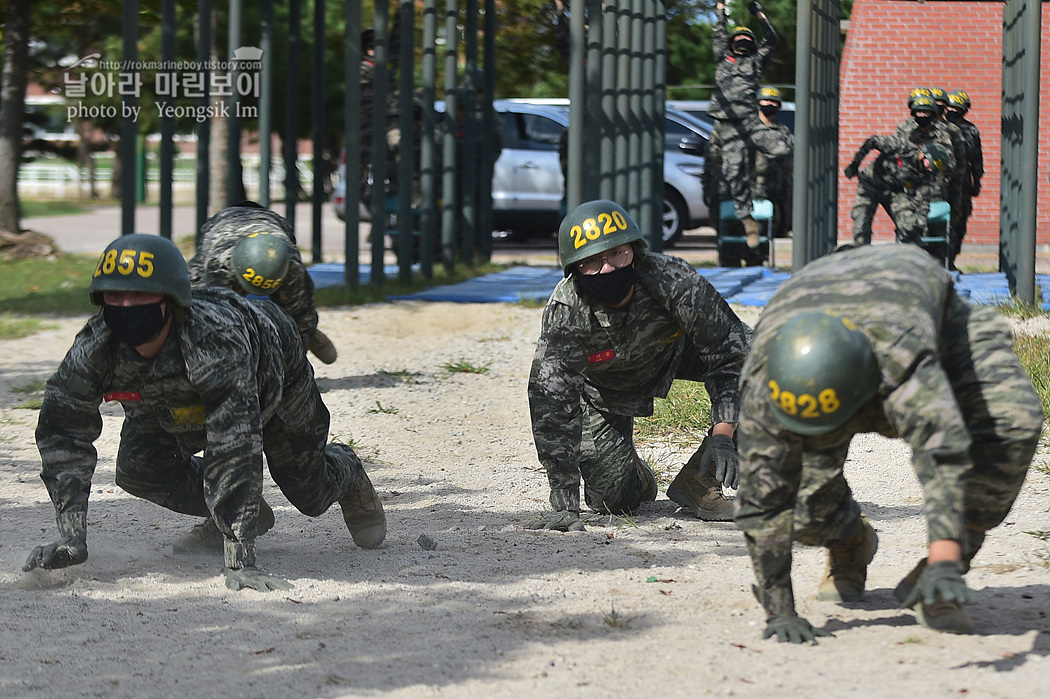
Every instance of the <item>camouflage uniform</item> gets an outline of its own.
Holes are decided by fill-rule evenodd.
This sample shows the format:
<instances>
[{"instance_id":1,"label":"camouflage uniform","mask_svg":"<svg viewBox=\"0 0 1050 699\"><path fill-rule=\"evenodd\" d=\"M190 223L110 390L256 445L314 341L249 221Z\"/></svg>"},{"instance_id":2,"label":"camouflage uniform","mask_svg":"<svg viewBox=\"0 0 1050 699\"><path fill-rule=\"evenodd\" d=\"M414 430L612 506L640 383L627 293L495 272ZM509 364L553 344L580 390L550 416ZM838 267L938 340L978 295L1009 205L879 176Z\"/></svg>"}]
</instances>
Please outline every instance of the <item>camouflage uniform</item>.
<instances>
[{"instance_id":1,"label":"camouflage uniform","mask_svg":"<svg viewBox=\"0 0 1050 699\"><path fill-rule=\"evenodd\" d=\"M773 158L759 149L753 152L753 163L752 167L753 177L752 185L753 199L767 199L774 203L774 215L773 230L776 234L790 229L790 222L784 219L792 195L793 173L793 161L789 158ZM779 132L781 140L788 144L793 152L793 135L787 126L774 120L767 128Z\"/></svg>"},{"instance_id":2,"label":"camouflage uniform","mask_svg":"<svg viewBox=\"0 0 1050 699\"><path fill-rule=\"evenodd\" d=\"M953 231L951 257L952 261L957 256L966 233L968 220L972 213L972 198L980 192L981 180L984 175L983 150L979 128L963 116L953 123L961 130L966 152L965 165L959 197L958 217L954 206L952 221Z\"/></svg>"},{"instance_id":3,"label":"camouflage uniform","mask_svg":"<svg viewBox=\"0 0 1050 699\"><path fill-rule=\"evenodd\" d=\"M290 314L295 321L305 346L309 346L312 335L317 331L318 317L313 298L314 287L296 246L294 232L287 220L273 211L256 206L236 205L222 210L207 220L202 226L200 247L187 266L192 287L209 286L225 287L241 293L242 289L232 268L231 259L233 248L249 233L266 231L286 241L288 245L289 267L284 280L275 292L269 297Z\"/></svg>"},{"instance_id":4,"label":"camouflage uniform","mask_svg":"<svg viewBox=\"0 0 1050 699\"><path fill-rule=\"evenodd\" d=\"M970 306L956 294L950 276L926 254L910 246L861 248L831 255L811 263L779 288L755 327L753 349L743 369L740 428L741 479L734 520L744 533L765 609L771 615L793 613L794 605L790 574L792 540L817 547L854 536L862 527L858 506L842 473L851 437L860 432L874 432L906 440L912 448L914 469L924 491L929 541L949 539L963 543L965 557L977 552L972 541L967 547L964 529L989 529L1001 523L1018 495L1044 424L1040 401L1013 350L1008 323L990 307ZM849 318L870 340L881 378L877 394L840 428L809 438L789 431L779 422L769 401L766 374L768 349L781 326L798 311L819 310Z\"/></svg>"},{"instance_id":5,"label":"camouflage uniform","mask_svg":"<svg viewBox=\"0 0 1050 699\"><path fill-rule=\"evenodd\" d=\"M952 156L945 171L935 176L931 200L944 200L951 206L950 222L952 230L948 248L949 252L956 237L957 217L962 207L961 194L965 172L966 146L960 130L954 125L940 118L935 118L929 131L923 132L913 118L904 120L896 131L912 142L919 145L930 142L939 143L947 148ZM940 251L929 249L930 253L938 257L943 257Z\"/></svg>"},{"instance_id":6,"label":"camouflage uniform","mask_svg":"<svg viewBox=\"0 0 1050 699\"><path fill-rule=\"evenodd\" d=\"M735 206L736 215L742 219L750 215L752 208L752 198L749 166L751 150L759 150L774 159L784 159L791 154L791 142L786 142L779 130L766 126L758 116L757 93L762 73L779 41L777 34L767 19L762 19L763 37L755 53L749 57L732 53L724 14L718 12L718 21L711 35L716 63L715 86L709 110L710 116L715 119L714 133L720 141L722 154L721 174L727 185Z\"/></svg>"},{"instance_id":7,"label":"camouflage uniform","mask_svg":"<svg viewBox=\"0 0 1050 699\"><path fill-rule=\"evenodd\" d=\"M264 453L271 475L289 501L307 516L319 516L335 502L358 489L367 478L360 460L347 445L326 443L330 417L314 382L313 373L291 318L274 304L247 300L224 288L195 289L191 307L177 319L158 357L144 360L132 347L115 340L100 312L90 319L47 384L35 435L43 464L41 476L54 503L62 536L85 535L88 500L97 454L92 444L101 433L100 401L119 401L126 412L116 462L116 484L128 492L179 513L212 518L224 537L227 568L253 567Z\"/></svg>"},{"instance_id":8,"label":"camouflage uniform","mask_svg":"<svg viewBox=\"0 0 1050 699\"><path fill-rule=\"evenodd\" d=\"M919 160L920 149L898 134L873 135L855 155L855 162L863 159L869 149L879 150L880 154L873 162L859 170L857 192L851 215L853 222L853 242L859 245L871 244L872 223L877 207L881 204L895 224L895 234L898 241L919 244L921 237L926 236L933 175Z\"/></svg>"},{"instance_id":9,"label":"camouflage uniform","mask_svg":"<svg viewBox=\"0 0 1050 699\"><path fill-rule=\"evenodd\" d=\"M744 326L714 288L683 260L659 254L647 253L636 257L635 266L638 275L633 298L625 309L615 310L581 296L574 274L560 281L546 307L528 386L534 438L540 462L546 470L551 488L550 502L555 510L579 511L581 474L585 489L585 501L593 510L618 513L634 510L642 501L643 485L635 465L638 458L633 445L633 417L652 415L655 397L666 397L674 378L705 382L712 403L712 422L736 423L738 411L738 377L747 349Z\"/></svg>"}]
</instances>

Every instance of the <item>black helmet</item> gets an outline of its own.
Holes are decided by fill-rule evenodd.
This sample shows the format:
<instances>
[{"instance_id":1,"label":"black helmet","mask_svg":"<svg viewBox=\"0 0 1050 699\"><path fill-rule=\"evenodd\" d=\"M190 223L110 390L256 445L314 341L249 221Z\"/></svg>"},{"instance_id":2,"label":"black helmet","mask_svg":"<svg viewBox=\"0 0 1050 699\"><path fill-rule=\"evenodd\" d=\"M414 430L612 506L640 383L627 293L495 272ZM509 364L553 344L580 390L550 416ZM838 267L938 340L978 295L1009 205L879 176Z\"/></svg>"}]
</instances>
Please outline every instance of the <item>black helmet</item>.
<instances>
[{"instance_id":1,"label":"black helmet","mask_svg":"<svg viewBox=\"0 0 1050 699\"><path fill-rule=\"evenodd\" d=\"M184 256L170 240L156 235L136 233L121 237L109 244L101 256L92 277L89 292L92 304L103 305L103 293L109 291L125 291L163 294L170 297L176 305L184 309L189 307L192 301L188 270Z\"/></svg>"},{"instance_id":2,"label":"black helmet","mask_svg":"<svg viewBox=\"0 0 1050 699\"><path fill-rule=\"evenodd\" d=\"M270 295L281 285L289 266L289 253L287 244L281 237L265 232L256 232L247 235L238 242L231 251L231 268L243 290L251 294Z\"/></svg>"},{"instance_id":3,"label":"black helmet","mask_svg":"<svg viewBox=\"0 0 1050 699\"><path fill-rule=\"evenodd\" d=\"M768 351L768 398L779 421L792 432L804 435L818 435L834 430L848 421L862 405L876 394L880 381L880 374L868 337L847 318L820 311L804 311L787 320L776 332Z\"/></svg>"},{"instance_id":4,"label":"black helmet","mask_svg":"<svg viewBox=\"0 0 1050 699\"><path fill-rule=\"evenodd\" d=\"M948 162L949 152L945 146L937 143L923 143L921 149L929 161L931 169L941 173L946 170Z\"/></svg>"},{"instance_id":5,"label":"black helmet","mask_svg":"<svg viewBox=\"0 0 1050 699\"><path fill-rule=\"evenodd\" d=\"M760 89L758 96L759 100L775 101L778 106L782 105L781 92L775 87L768 86Z\"/></svg>"},{"instance_id":6,"label":"black helmet","mask_svg":"<svg viewBox=\"0 0 1050 699\"><path fill-rule=\"evenodd\" d=\"M908 105L910 110L913 115L919 111L926 111L936 115L939 113L939 108L932 96L926 95L918 94L912 96L909 100Z\"/></svg>"},{"instance_id":7,"label":"black helmet","mask_svg":"<svg viewBox=\"0 0 1050 699\"><path fill-rule=\"evenodd\" d=\"M963 90L956 90L948 93L948 100L949 106L960 109L964 111L969 111L971 106L971 102L967 93Z\"/></svg>"},{"instance_id":8,"label":"black helmet","mask_svg":"<svg viewBox=\"0 0 1050 699\"><path fill-rule=\"evenodd\" d=\"M580 205L567 214L560 225L558 235L560 263L567 278L575 264L589 257L625 244L638 242L644 247L645 243L639 227L620 205L608 200L594 200Z\"/></svg>"},{"instance_id":9,"label":"black helmet","mask_svg":"<svg viewBox=\"0 0 1050 699\"><path fill-rule=\"evenodd\" d=\"M735 26L731 32L730 41L732 42L742 35L750 38L753 43L756 39L754 32L746 26L740 26Z\"/></svg>"}]
</instances>

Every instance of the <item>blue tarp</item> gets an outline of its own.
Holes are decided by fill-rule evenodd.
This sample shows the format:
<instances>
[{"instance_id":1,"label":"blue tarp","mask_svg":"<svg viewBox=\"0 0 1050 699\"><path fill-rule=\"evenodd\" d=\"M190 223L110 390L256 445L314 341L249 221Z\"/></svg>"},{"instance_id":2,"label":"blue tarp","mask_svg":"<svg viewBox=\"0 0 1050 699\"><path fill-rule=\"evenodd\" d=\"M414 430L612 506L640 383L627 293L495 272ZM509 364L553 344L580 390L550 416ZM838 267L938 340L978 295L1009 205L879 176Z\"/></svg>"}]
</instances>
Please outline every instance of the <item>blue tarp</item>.
<instances>
[{"instance_id":1,"label":"blue tarp","mask_svg":"<svg viewBox=\"0 0 1050 699\"><path fill-rule=\"evenodd\" d=\"M388 297L392 300L406 299L470 303L518 302L522 300L545 301L563 276L559 268L519 266L452 285L434 287L414 294ZM790 277L790 273L775 271L762 267L740 268L708 268L697 269L730 303L763 307L781 283ZM1002 273L961 274L952 272L959 294L977 305L993 305L1011 302L1006 276ZM327 263L309 267L316 289L343 285L344 268L342 264ZM1037 275L1036 281L1044 299L1050 299L1050 275ZM360 268L361 284L368 283L370 279L370 266L362 264ZM396 264L384 267L384 274L392 278L399 274ZM1042 304L1043 310L1050 310L1050 300Z\"/></svg>"}]
</instances>

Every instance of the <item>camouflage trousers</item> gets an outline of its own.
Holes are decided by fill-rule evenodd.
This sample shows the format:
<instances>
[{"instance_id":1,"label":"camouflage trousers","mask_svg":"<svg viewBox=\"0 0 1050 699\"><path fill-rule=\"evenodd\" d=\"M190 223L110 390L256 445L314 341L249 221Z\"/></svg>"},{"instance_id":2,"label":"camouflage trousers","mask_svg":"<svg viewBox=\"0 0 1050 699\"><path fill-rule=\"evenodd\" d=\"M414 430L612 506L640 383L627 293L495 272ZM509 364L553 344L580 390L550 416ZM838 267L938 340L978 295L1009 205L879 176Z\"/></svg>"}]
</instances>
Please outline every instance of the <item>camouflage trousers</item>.
<instances>
[{"instance_id":1,"label":"camouflage trousers","mask_svg":"<svg viewBox=\"0 0 1050 699\"><path fill-rule=\"evenodd\" d=\"M872 233L872 222L877 209L880 204L894 223L897 242L920 244L920 239L927 234L927 218L929 211L929 201L915 193L893 192L880 188L861 174L858 180L857 193L851 213L853 221L853 240L856 245L870 245Z\"/></svg>"},{"instance_id":2,"label":"camouflage trousers","mask_svg":"<svg viewBox=\"0 0 1050 699\"><path fill-rule=\"evenodd\" d=\"M751 153L756 150L772 160L778 160L789 157L792 152L791 139L778 130L767 126L756 115L743 120L716 120L714 134L721 146L721 174L733 201L736 214L741 219L751 214L752 206L751 175L750 171Z\"/></svg>"},{"instance_id":3,"label":"camouflage trousers","mask_svg":"<svg viewBox=\"0 0 1050 699\"><path fill-rule=\"evenodd\" d=\"M950 260L954 261L960 250L962 242L967 232L967 224L972 212L972 197L967 194L960 194L955 202L952 202L952 211L951 220L952 232L951 239Z\"/></svg>"},{"instance_id":4,"label":"camouflage trousers","mask_svg":"<svg viewBox=\"0 0 1050 699\"><path fill-rule=\"evenodd\" d=\"M203 429L187 434L173 435L151 417L141 416L124 420L116 464L116 484L130 494L148 500L173 511L189 515L209 517L217 507L222 520L234 522L237 513L255 507L261 493L262 479L250 471L220 474L209 473L206 459L193 455L207 447ZM323 514L332 504L360 487L365 471L359 458L347 445L336 443L326 444L330 415L316 391L291 410L285 405L263 428L263 449L271 476L291 504L304 514L313 517ZM205 484L205 475L218 486L212 491ZM234 497L222 497L235 492Z\"/></svg>"},{"instance_id":5,"label":"camouflage trousers","mask_svg":"<svg viewBox=\"0 0 1050 699\"><path fill-rule=\"evenodd\" d=\"M946 335L958 341L944 343L941 360L972 439L970 455L974 467L963 485L963 521L966 529L983 532L1000 524L1008 514L1022 486L1042 430L1043 418L1040 399L1012 349L1012 336L1007 322L989 307L974 307L959 299L949 315ZM868 429L863 411L842 428L827 434L803 439L803 448L788 451L777 472L786 482L798 478L792 533L794 540L806 545L825 546L832 541L850 538L861 528L860 511L842 471L852 435ZM783 481L778 480L766 490L745 468L739 492L751 494L738 500L737 517L759 513L781 497ZM925 492L929 540L947 538L953 516L940 492ZM767 394L761 390L746 390L743 411L762 416ZM965 556L972 557L983 538L970 536ZM918 472L920 483L935 481L935 474Z\"/></svg>"},{"instance_id":6,"label":"camouflage trousers","mask_svg":"<svg viewBox=\"0 0 1050 699\"><path fill-rule=\"evenodd\" d=\"M584 487L584 500L591 509L598 512L620 514L633 512L641 503L645 487L637 463L641 460L636 451L633 440L633 417L610 413L597 408L586 395L581 402L583 417L583 429L579 464Z\"/></svg>"}]
</instances>

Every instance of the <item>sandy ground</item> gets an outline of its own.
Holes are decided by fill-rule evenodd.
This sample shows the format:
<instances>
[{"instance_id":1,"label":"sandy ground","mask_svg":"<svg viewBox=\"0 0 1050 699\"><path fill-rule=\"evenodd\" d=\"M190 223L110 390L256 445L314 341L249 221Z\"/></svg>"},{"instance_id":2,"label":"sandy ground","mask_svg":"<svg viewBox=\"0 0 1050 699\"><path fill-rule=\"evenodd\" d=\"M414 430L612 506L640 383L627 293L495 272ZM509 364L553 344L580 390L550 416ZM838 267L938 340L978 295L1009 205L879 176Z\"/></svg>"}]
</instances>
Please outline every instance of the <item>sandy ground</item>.
<instances>
[{"instance_id":1,"label":"sandy ground","mask_svg":"<svg viewBox=\"0 0 1050 699\"><path fill-rule=\"evenodd\" d=\"M1050 531L1050 456L1041 452L1008 522L992 533L967 579L975 591L975 636L943 636L917 625L911 612L898 610L890 591L922 553L925 539L920 492L910 469L907 447L871 435L855 439L846 473L881 538L864 602L846 606L814 600L823 564L823 550L796 548L794 579L801 614L835 633L815 647L783 645L760 638L764 615L750 593L752 574L742 538L731 523L703 523L683 514L662 494L631 519L590 516L587 532L568 534L525 531L520 524L546 504L548 488L531 443L525 388L541 311L515 306L409 303L321 311L322 326L341 350L334 366L317 365L318 384L332 413L332 435L353 440L386 506L390 532L381 550L357 550L336 509L311 519L293 509L267 477L265 495L277 512L277 527L259 540L259 566L295 582L289 592L228 591L223 584L220 553L175 556L170 543L196 521L131 497L114 486L114 462L122 413L106 407L89 515L90 560L66 571L21 573L29 548L56 538L52 505L41 482L33 434L38 413L27 406L64 354L85 318L55 321L44 332L0 345L0 697L342 697L384 695L399 697L815 696L1044 697L1050 664L1050 544L1026 532ZM697 436L683 436L681 443L645 445L664 487L695 445ZM487 368L487 373L450 373L442 365L459 362ZM416 541L425 532L438 548L424 551Z\"/></svg>"}]
</instances>

